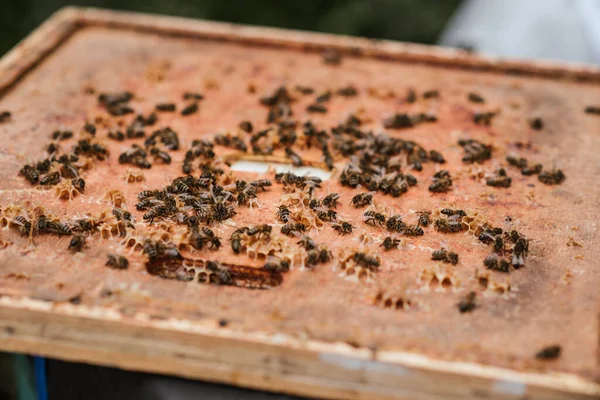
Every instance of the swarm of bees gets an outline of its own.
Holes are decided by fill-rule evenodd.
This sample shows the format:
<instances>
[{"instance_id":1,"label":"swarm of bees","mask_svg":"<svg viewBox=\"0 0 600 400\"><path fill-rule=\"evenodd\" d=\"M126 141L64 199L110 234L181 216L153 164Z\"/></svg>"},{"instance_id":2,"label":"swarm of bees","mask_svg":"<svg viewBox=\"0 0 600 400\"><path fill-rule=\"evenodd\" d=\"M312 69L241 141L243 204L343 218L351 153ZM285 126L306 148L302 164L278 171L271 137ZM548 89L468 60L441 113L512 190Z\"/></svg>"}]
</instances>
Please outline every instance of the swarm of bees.
<instances>
[{"instance_id":1,"label":"swarm of bees","mask_svg":"<svg viewBox=\"0 0 600 400\"><path fill-rule=\"evenodd\" d=\"M73 235L67 249L76 253L86 249L86 238L99 231L134 232L137 227L165 223L182 226L176 237L182 237L184 246L178 247L169 238L157 240L139 235L143 252L148 259L147 269L156 275L185 280L204 280L209 283L230 284L235 281L230 266L213 261L204 261L201 278L182 267L185 251L223 251L219 223L231 224L241 206L261 206L257 198L273 184L269 179L244 180L235 178L215 152L215 145L262 155L280 154L294 166L313 165L314 160L304 159L303 149L318 149L323 165L333 171L335 162L346 160L337 177L341 186L357 189L350 201L351 208L365 208L363 222L389 232L385 238L373 240L386 251L397 249L402 241L395 235L422 236L431 224L440 233L454 233L466 230L465 211L457 209L441 209L441 216L426 210L417 211L413 221L399 214L389 215L373 204L377 196L384 195L396 198L405 194L419 182L412 173L422 171L425 163L445 164L446 160L439 150L424 148L416 142L370 131L363 127L370 121L360 112L350 114L330 129L322 129L313 121L300 121L293 117L292 106L298 96L311 96L306 110L310 113L326 113L335 96L350 97L358 95L358 89L351 85L317 94L313 88L300 85L289 91L284 85L259 100L266 109L266 127L248 120L240 121L234 131L194 140L184 156L181 175L162 188L140 191L135 209L142 214L143 222L136 225L134 215L125 208L124 201L116 192L109 196L114 208L103 214L64 222L49 214L20 213L12 218L12 224L24 237L42 234ZM127 117L130 122L111 127L86 122L78 136L70 130L57 130L50 135L46 159L24 165L19 174L32 185L54 186L61 197L72 198L72 193L84 193L86 183L81 174L94 162L106 160L111 154L99 136L106 127L105 137L118 142L140 139L140 143L132 143L118 156L118 162L146 169L176 162L172 154L180 149L179 134L169 127L150 130L164 114L178 112L185 116L197 112L203 95L189 92L183 95L184 105L180 107L172 102L156 104L154 113ZM281 225L264 224L236 227L228 239L233 254L249 253L264 244L265 262L261 271L275 276L292 268L295 262L286 250L275 250L280 244L294 240L300 247L293 246L301 255L302 263L310 269L335 259L329 247L314 240L308 234L328 224L341 236L350 235L357 229L365 234L366 230L343 218L345 205L339 193L330 193L323 197L316 195L323 183L320 178L287 172L275 174L274 179L295 202L281 201L274 214ZM529 250L529 240L516 231L504 232L501 228L482 226L479 240L493 248L483 263L490 270L507 273L523 266ZM541 164L529 165L527 159L510 156L505 159L509 165L520 169L523 175L537 175L540 182L550 185L562 183L566 177L560 169L544 171ZM381 256L362 247L337 260L349 270L376 272L381 265ZM112 116L122 116L135 113L130 103L135 97L129 92L99 94L98 103ZM385 129L403 129L437 121L437 116L423 113L396 113L382 122ZM464 151L463 162L469 164L483 162L492 158L492 146L472 139L458 141ZM433 193L443 193L452 190L453 182L449 170L436 171L428 190ZM490 186L507 188L513 182L501 168L484 182ZM454 265L458 264L459 254L443 249L432 252L431 259ZM489 125L498 112L479 111L472 114L475 124ZM470 293L458 303L459 312L470 312L477 307L474 293ZM118 269L128 268L126 257L110 254L106 265ZM410 89L405 100L410 103L420 101L419 92ZM484 104L486 99L475 93L468 93L468 100L477 104ZM139 182L144 178L141 172L126 175L127 182ZM435 99L440 96L437 90L422 92L422 99ZM538 118L530 121L531 129L542 129L542 121ZM61 151L71 140L75 142L70 152ZM436 263L435 267L453 269L450 265ZM74 188L68 196L63 194L64 187Z\"/></svg>"}]
</instances>

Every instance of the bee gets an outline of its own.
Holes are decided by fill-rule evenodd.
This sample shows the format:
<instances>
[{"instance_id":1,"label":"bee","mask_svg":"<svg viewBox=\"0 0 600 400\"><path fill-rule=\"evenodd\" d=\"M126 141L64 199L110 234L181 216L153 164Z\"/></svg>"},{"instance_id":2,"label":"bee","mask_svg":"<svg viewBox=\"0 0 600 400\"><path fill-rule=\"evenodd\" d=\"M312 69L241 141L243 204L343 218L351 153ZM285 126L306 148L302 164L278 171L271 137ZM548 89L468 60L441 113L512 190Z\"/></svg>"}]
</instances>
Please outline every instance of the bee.
<instances>
[{"instance_id":1,"label":"bee","mask_svg":"<svg viewBox=\"0 0 600 400\"><path fill-rule=\"evenodd\" d=\"M553 360L559 357L560 357L561 351L562 350L561 346L555 345L551 346L549 346L544 348L537 352L535 356L537 359L544 360ZM599 114L600 114L600 109L598 110Z\"/></svg>"},{"instance_id":2,"label":"bee","mask_svg":"<svg viewBox=\"0 0 600 400\"><path fill-rule=\"evenodd\" d=\"M366 206L372 203L373 197L373 192L364 192L366 193L361 193L356 195L352 198L351 203L356 208L358 208Z\"/></svg>"},{"instance_id":3,"label":"bee","mask_svg":"<svg viewBox=\"0 0 600 400\"><path fill-rule=\"evenodd\" d=\"M156 105L155 108L157 111L166 112L172 112L176 111L176 105L173 103L160 103Z\"/></svg>"},{"instance_id":4,"label":"bee","mask_svg":"<svg viewBox=\"0 0 600 400\"><path fill-rule=\"evenodd\" d=\"M344 97L352 97L357 95L358 94L358 90L354 87L350 85L345 87L344 87L337 90L337 94Z\"/></svg>"},{"instance_id":5,"label":"bee","mask_svg":"<svg viewBox=\"0 0 600 400\"><path fill-rule=\"evenodd\" d=\"M286 147L285 152L286 156L291 159L293 165L297 167L304 165L303 161L300 156L291 149L292 148Z\"/></svg>"},{"instance_id":6,"label":"bee","mask_svg":"<svg viewBox=\"0 0 600 400\"><path fill-rule=\"evenodd\" d=\"M129 221L133 221L133 216L131 213L120 208L114 208L112 211L113 215L117 218L117 220Z\"/></svg>"},{"instance_id":7,"label":"bee","mask_svg":"<svg viewBox=\"0 0 600 400\"><path fill-rule=\"evenodd\" d=\"M146 198L155 197L159 192L159 190L143 190L137 196L139 200L148 199Z\"/></svg>"},{"instance_id":8,"label":"bee","mask_svg":"<svg viewBox=\"0 0 600 400\"><path fill-rule=\"evenodd\" d=\"M271 256L263 266L264 269L268 271L283 272L288 271L290 267L290 263L286 260L282 260L276 257Z\"/></svg>"},{"instance_id":9,"label":"bee","mask_svg":"<svg viewBox=\"0 0 600 400\"><path fill-rule=\"evenodd\" d=\"M385 248L384 249L386 250L397 249L399 244L400 244L400 240L389 236L384 239L384 240L380 246Z\"/></svg>"},{"instance_id":10,"label":"bee","mask_svg":"<svg viewBox=\"0 0 600 400\"><path fill-rule=\"evenodd\" d=\"M470 163L481 162L490 159L492 154L492 146L484 144L472 139L462 139L457 142L463 149L465 151L465 155L463 156L462 161L466 163ZM489 122L484 124L489 125Z\"/></svg>"},{"instance_id":11,"label":"bee","mask_svg":"<svg viewBox=\"0 0 600 400\"><path fill-rule=\"evenodd\" d=\"M72 234L72 229L67 225L59 221L54 221L56 222L50 222L49 225L48 229L53 232L59 235L59 236L70 235Z\"/></svg>"},{"instance_id":12,"label":"bee","mask_svg":"<svg viewBox=\"0 0 600 400\"><path fill-rule=\"evenodd\" d=\"M332 193L328 195L323 199L322 204L327 207L333 209L337 208L337 203L340 197L341 196L337 193Z\"/></svg>"},{"instance_id":13,"label":"bee","mask_svg":"<svg viewBox=\"0 0 600 400\"><path fill-rule=\"evenodd\" d=\"M389 129L398 129L409 128L414 126L414 122L412 118L408 114L404 113L397 113L383 120L384 128Z\"/></svg>"},{"instance_id":14,"label":"bee","mask_svg":"<svg viewBox=\"0 0 600 400\"><path fill-rule=\"evenodd\" d=\"M455 253L444 249L440 249L433 252L432 251L432 255L431 260L441 261L455 265L458 263L459 258L458 254Z\"/></svg>"},{"instance_id":15,"label":"bee","mask_svg":"<svg viewBox=\"0 0 600 400\"><path fill-rule=\"evenodd\" d=\"M57 140L60 141L69 139L73 137L73 132L69 130L61 131L57 130L52 133L51 137L53 140Z\"/></svg>"},{"instance_id":16,"label":"bee","mask_svg":"<svg viewBox=\"0 0 600 400\"><path fill-rule=\"evenodd\" d=\"M344 221L338 221L332 224L332 228L336 231L341 235L346 235L351 234L353 230L353 226L348 222Z\"/></svg>"},{"instance_id":17,"label":"bee","mask_svg":"<svg viewBox=\"0 0 600 400\"><path fill-rule=\"evenodd\" d=\"M365 217L364 222L368 224L372 224L373 225L378 224L381 226L383 226L386 220L385 216L382 214L375 211L369 210L371 211L367 211L362 215Z\"/></svg>"},{"instance_id":18,"label":"bee","mask_svg":"<svg viewBox=\"0 0 600 400\"><path fill-rule=\"evenodd\" d=\"M317 216L320 220L325 221L332 221L337 219L337 213L335 210L329 209L324 209L320 207L319 206L316 210Z\"/></svg>"},{"instance_id":19,"label":"bee","mask_svg":"<svg viewBox=\"0 0 600 400\"><path fill-rule=\"evenodd\" d=\"M167 152L163 151L156 147L152 147L150 150L151 155L153 155L156 159L160 160L165 164L170 164L171 162L171 157Z\"/></svg>"},{"instance_id":20,"label":"bee","mask_svg":"<svg viewBox=\"0 0 600 400\"><path fill-rule=\"evenodd\" d=\"M477 94L472 92L468 94L468 100L474 103L478 103L480 104L485 102L484 98Z\"/></svg>"},{"instance_id":21,"label":"bee","mask_svg":"<svg viewBox=\"0 0 600 400\"><path fill-rule=\"evenodd\" d=\"M423 229L418 225L406 225L404 228L403 233L408 236L422 236L424 233Z\"/></svg>"},{"instance_id":22,"label":"bee","mask_svg":"<svg viewBox=\"0 0 600 400\"><path fill-rule=\"evenodd\" d=\"M60 175L58 171L57 171L50 173L41 178L39 182L42 185L55 185L59 183L61 179Z\"/></svg>"},{"instance_id":23,"label":"bee","mask_svg":"<svg viewBox=\"0 0 600 400\"><path fill-rule=\"evenodd\" d=\"M183 95L183 99L186 100L201 100L205 97L201 94L192 92L185 92Z\"/></svg>"},{"instance_id":24,"label":"bee","mask_svg":"<svg viewBox=\"0 0 600 400\"><path fill-rule=\"evenodd\" d=\"M517 239L513 248L512 264L515 269L517 269L524 265L524 258L527 256L529 248L529 242L527 239L521 237L521 238Z\"/></svg>"},{"instance_id":25,"label":"bee","mask_svg":"<svg viewBox=\"0 0 600 400\"><path fill-rule=\"evenodd\" d=\"M511 178L507 176L505 170L502 168L497 171L497 175L496 177L488 178L486 180L486 185L494 187L502 187L506 188L510 187L512 180Z\"/></svg>"},{"instance_id":26,"label":"bee","mask_svg":"<svg viewBox=\"0 0 600 400\"><path fill-rule=\"evenodd\" d=\"M546 171L540 172L538 176L538 180L543 183L547 185L553 185L562 183L566 178L562 170L558 169L554 169L548 172Z\"/></svg>"},{"instance_id":27,"label":"bee","mask_svg":"<svg viewBox=\"0 0 600 400\"><path fill-rule=\"evenodd\" d=\"M314 267L315 265L319 263L319 251L315 249L312 249L307 252L306 265L309 267Z\"/></svg>"},{"instance_id":28,"label":"bee","mask_svg":"<svg viewBox=\"0 0 600 400\"><path fill-rule=\"evenodd\" d=\"M290 236L295 232L304 232L308 229L307 228L304 224L300 223L287 223L281 227L281 233L286 234L284 235Z\"/></svg>"},{"instance_id":29,"label":"bee","mask_svg":"<svg viewBox=\"0 0 600 400\"><path fill-rule=\"evenodd\" d=\"M153 223L154 219L157 218L162 218L166 213L166 207L162 206L156 206L152 208L149 211L143 215L143 219L149 221L149 223Z\"/></svg>"},{"instance_id":30,"label":"bee","mask_svg":"<svg viewBox=\"0 0 600 400\"><path fill-rule=\"evenodd\" d=\"M48 159L46 159L37 163L36 162L36 167L35 167L39 173L46 173L49 171L51 164L50 160ZM72 156L77 157L75 154L72 154ZM74 162L77 160L71 160Z\"/></svg>"},{"instance_id":31,"label":"bee","mask_svg":"<svg viewBox=\"0 0 600 400\"><path fill-rule=\"evenodd\" d=\"M231 235L230 240L232 250L235 254L239 254L243 249L244 247L242 243L242 233L239 232L235 232Z\"/></svg>"},{"instance_id":32,"label":"bee","mask_svg":"<svg viewBox=\"0 0 600 400\"><path fill-rule=\"evenodd\" d=\"M540 164L536 164L532 166L526 166L521 169L521 171L522 175L529 176L533 175L538 174L542 171L544 165Z\"/></svg>"},{"instance_id":33,"label":"bee","mask_svg":"<svg viewBox=\"0 0 600 400\"><path fill-rule=\"evenodd\" d=\"M446 192L450 190L452 185L452 179L448 178L440 178L442 179L435 178L431 185L428 188L428 190L434 193L441 193Z\"/></svg>"},{"instance_id":34,"label":"bee","mask_svg":"<svg viewBox=\"0 0 600 400\"><path fill-rule=\"evenodd\" d=\"M199 108L197 103L193 103L187 106L182 109L181 114L183 116L187 116L197 112Z\"/></svg>"},{"instance_id":35,"label":"bee","mask_svg":"<svg viewBox=\"0 0 600 400\"><path fill-rule=\"evenodd\" d=\"M464 313L473 311L477 306L476 302L475 301L476 297L476 293L472 291L466 295L463 299L461 299L457 305L458 308L460 313Z\"/></svg>"},{"instance_id":36,"label":"bee","mask_svg":"<svg viewBox=\"0 0 600 400\"><path fill-rule=\"evenodd\" d=\"M462 217L467 216L467 214L465 211L458 209L451 209L445 208L440 211L440 213L449 216L454 216L456 215Z\"/></svg>"},{"instance_id":37,"label":"bee","mask_svg":"<svg viewBox=\"0 0 600 400\"><path fill-rule=\"evenodd\" d=\"M429 159L433 162L441 164L444 164L446 161L441 153L435 150L431 150L429 153Z\"/></svg>"},{"instance_id":38,"label":"bee","mask_svg":"<svg viewBox=\"0 0 600 400\"><path fill-rule=\"evenodd\" d=\"M290 213L291 213L288 207L284 205L280 205L278 208L277 215L276 213L277 216L282 222L287 223L290 219Z\"/></svg>"},{"instance_id":39,"label":"bee","mask_svg":"<svg viewBox=\"0 0 600 400\"><path fill-rule=\"evenodd\" d=\"M495 237L493 241L494 245L494 250L499 253L503 253L504 249L504 242L503 238L499 235Z\"/></svg>"},{"instance_id":40,"label":"bee","mask_svg":"<svg viewBox=\"0 0 600 400\"><path fill-rule=\"evenodd\" d=\"M96 129L95 125L92 124L88 122L87 121L84 125L84 131L91 134L91 135L95 135L96 133Z\"/></svg>"},{"instance_id":41,"label":"bee","mask_svg":"<svg viewBox=\"0 0 600 400\"><path fill-rule=\"evenodd\" d=\"M3 111L1 112L0 113L0 123L3 123L11 119L11 112L7 111Z\"/></svg>"},{"instance_id":42,"label":"bee","mask_svg":"<svg viewBox=\"0 0 600 400\"><path fill-rule=\"evenodd\" d=\"M123 132L119 131L109 131L108 135L108 139L109 138L116 141L124 141L125 139L125 135Z\"/></svg>"},{"instance_id":43,"label":"bee","mask_svg":"<svg viewBox=\"0 0 600 400\"><path fill-rule=\"evenodd\" d=\"M69 244L68 249L74 252L80 252L85 244L85 237L81 235L74 235L71 240Z\"/></svg>"},{"instance_id":44,"label":"bee","mask_svg":"<svg viewBox=\"0 0 600 400\"><path fill-rule=\"evenodd\" d=\"M26 180L33 184L37 183L39 179L39 174L37 170L33 167L29 165L25 165L20 171L20 175L24 176Z\"/></svg>"},{"instance_id":45,"label":"bee","mask_svg":"<svg viewBox=\"0 0 600 400\"><path fill-rule=\"evenodd\" d=\"M14 218L13 222L19 225L20 225L20 232L22 236L24 236L28 235L31 231L32 224L31 223L27 218L21 215L19 215Z\"/></svg>"},{"instance_id":46,"label":"bee","mask_svg":"<svg viewBox=\"0 0 600 400\"><path fill-rule=\"evenodd\" d=\"M430 90L423 92L423 98L427 99L440 97L439 96L439 91L437 90Z\"/></svg>"},{"instance_id":47,"label":"bee","mask_svg":"<svg viewBox=\"0 0 600 400\"><path fill-rule=\"evenodd\" d=\"M417 211L418 221L418 225L420 226L427 227L431 222L431 212L429 211Z\"/></svg>"},{"instance_id":48,"label":"bee","mask_svg":"<svg viewBox=\"0 0 600 400\"><path fill-rule=\"evenodd\" d=\"M253 129L253 126L251 122L249 121L241 121L238 126L243 131L247 133L252 133Z\"/></svg>"},{"instance_id":49,"label":"bee","mask_svg":"<svg viewBox=\"0 0 600 400\"><path fill-rule=\"evenodd\" d=\"M273 227L267 224L261 224L263 225L254 226L249 228L246 232L247 236L252 236L257 235L257 237L270 237L271 232Z\"/></svg>"},{"instance_id":50,"label":"bee","mask_svg":"<svg viewBox=\"0 0 600 400\"><path fill-rule=\"evenodd\" d=\"M363 267L371 269L375 269L380 266L381 262L378 256L374 256L363 252L355 252L352 258L355 263Z\"/></svg>"},{"instance_id":51,"label":"bee","mask_svg":"<svg viewBox=\"0 0 600 400\"><path fill-rule=\"evenodd\" d=\"M266 189L264 188L272 186L272 182L269 180L265 179L261 179L259 180L255 180L250 182L249 184L257 188L259 188L263 190L264 191L266 191Z\"/></svg>"},{"instance_id":52,"label":"bee","mask_svg":"<svg viewBox=\"0 0 600 400\"><path fill-rule=\"evenodd\" d=\"M312 250L316 248L317 246L316 242L311 238L307 235L302 235L300 240L296 243L298 244L306 250Z\"/></svg>"},{"instance_id":53,"label":"bee","mask_svg":"<svg viewBox=\"0 0 600 400\"><path fill-rule=\"evenodd\" d=\"M489 255L484 259L484 266L488 269L500 272L507 273L510 271L510 266L509 262L504 259L500 259L496 254L493 253Z\"/></svg>"},{"instance_id":54,"label":"bee","mask_svg":"<svg viewBox=\"0 0 600 400\"><path fill-rule=\"evenodd\" d=\"M462 231L464 228L461 222L457 220L443 219L439 219L435 221L435 227L439 232L446 233L454 233Z\"/></svg>"},{"instance_id":55,"label":"bee","mask_svg":"<svg viewBox=\"0 0 600 400\"><path fill-rule=\"evenodd\" d=\"M517 158L513 156L507 156L506 159L509 165L519 168L526 168L527 166L527 160L524 158Z\"/></svg>"},{"instance_id":56,"label":"bee","mask_svg":"<svg viewBox=\"0 0 600 400\"><path fill-rule=\"evenodd\" d=\"M416 178L411 174L405 174L404 177L409 186L416 186L418 182Z\"/></svg>"},{"instance_id":57,"label":"bee","mask_svg":"<svg viewBox=\"0 0 600 400\"><path fill-rule=\"evenodd\" d=\"M304 95L309 95L314 93L314 89L310 87L301 85L297 85L293 88L297 91Z\"/></svg>"},{"instance_id":58,"label":"bee","mask_svg":"<svg viewBox=\"0 0 600 400\"><path fill-rule=\"evenodd\" d=\"M397 232L403 231L405 229L406 225L402 220L402 216L400 215L394 215L388 219L386 223L386 227L388 231L392 232L396 231Z\"/></svg>"},{"instance_id":59,"label":"bee","mask_svg":"<svg viewBox=\"0 0 600 400\"><path fill-rule=\"evenodd\" d=\"M531 128L532 129L536 130L540 130L543 129L543 122L541 118L537 117L536 117L534 118L533 118L528 121Z\"/></svg>"},{"instance_id":60,"label":"bee","mask_svg":"<svg viewBox=\"0 0 600 400\"><path fill-rule=\"evenodd\" d=\"M317 103L312 103L306 107L306 111L310 113L327 113L328 111L327 107L325 105Z\"/></svg>"}]
</instances>

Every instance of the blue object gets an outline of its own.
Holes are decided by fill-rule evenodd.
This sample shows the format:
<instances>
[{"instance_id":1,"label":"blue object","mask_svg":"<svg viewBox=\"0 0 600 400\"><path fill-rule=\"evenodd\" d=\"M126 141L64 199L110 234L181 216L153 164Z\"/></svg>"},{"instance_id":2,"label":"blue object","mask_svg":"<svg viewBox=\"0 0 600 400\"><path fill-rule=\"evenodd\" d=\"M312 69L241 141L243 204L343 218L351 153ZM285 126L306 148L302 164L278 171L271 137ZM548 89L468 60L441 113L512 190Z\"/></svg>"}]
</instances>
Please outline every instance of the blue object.
<instances>
[{"instance_id":1,"label":"blue object","mask_svg":"<svg viewBox=\"0 0 600 400\"><path fill-rule=\"evenodd\" d=\"M34 369L35 383L37 391L37 400L48 400L48 396L46 378L46 361L44 357L35 356L34 359Z\"/></svg>"}]
</instances>

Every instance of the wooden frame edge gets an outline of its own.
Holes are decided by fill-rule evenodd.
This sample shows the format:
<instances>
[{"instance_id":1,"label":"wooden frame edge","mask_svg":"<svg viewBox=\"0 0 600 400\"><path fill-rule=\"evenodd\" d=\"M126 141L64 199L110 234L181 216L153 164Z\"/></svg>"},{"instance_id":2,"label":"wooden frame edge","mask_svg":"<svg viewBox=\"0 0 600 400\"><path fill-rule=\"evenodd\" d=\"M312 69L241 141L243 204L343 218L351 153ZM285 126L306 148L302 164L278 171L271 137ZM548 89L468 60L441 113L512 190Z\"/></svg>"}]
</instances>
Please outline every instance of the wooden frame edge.
<instances>
[{"instance_id":1,"label":"wooden frame edge","mask_svg":"<svg viewBox=\"0 0 600 400\"><path fill-rule=\"evenodd\" d=\"M218 363L177 355L165 357L169 352L156 352L156 346L164 345L164 333L200 335L198 340L214 340L212 336L228 331L213 329L201 334L196 331L178 328L178 322L145 321L143 326L157 329L157 337L150 337L148 343L142 342L130 358L123 357L121 348L95 349L86 323L93 323L100 327L119 327L126 333L113 339L133 340L131 350L135 349L135 336L127 329L142 328L138 321L133 327L122 323L124 319L107 320L99 318L96 310L67 305L53 306L36 300L2 297L0 303L0 349L38 354L69 360L89 362L122 368L172 374L275 391L332 398L381 399L427 395L432 398L444 398L445 392L430 392L426 384L447 379L451 388L466 398L481 398L483 392L492 397L563 398L600 398L600 385L569 374L549 374L521 372L478 364L434 360L415 354L395 352L379 354L375 360L367 349L352 349L348 345L297 341L292 346L297 353L292 363L304 360L307 367L314 368L322 363L337 371L338 367L347 378L336 381L322 377L290 373L285 365L253 364L248 368L236 364ZM87 26L103 26L258 45L293 48L305 51L320 51L326 48L335 48L349 55L498 73L517 74L552 79L564 79L585 83L600 84L600 69L589 66L547 62L527 62L469 55L464 51L418 45L270 28L254 27L181 18L66 6L56 13L0 59L0 98L74 33L77 29ZM49 305L55 315L59 312L67 330L87 340L84 345L52 334L53 322L44 319L49 315ZM264 354L275 354L282 363L281 349L289 350L289 344L276 343L273 336L252 339L248 345L258 345ZM386 387L376 380L392 377L394 386ZM241 357L253 353L239 349ZM228 344L232 339L223 337ZM131 325L135 318L126 321Z\"/></svg>"}]
</instances>

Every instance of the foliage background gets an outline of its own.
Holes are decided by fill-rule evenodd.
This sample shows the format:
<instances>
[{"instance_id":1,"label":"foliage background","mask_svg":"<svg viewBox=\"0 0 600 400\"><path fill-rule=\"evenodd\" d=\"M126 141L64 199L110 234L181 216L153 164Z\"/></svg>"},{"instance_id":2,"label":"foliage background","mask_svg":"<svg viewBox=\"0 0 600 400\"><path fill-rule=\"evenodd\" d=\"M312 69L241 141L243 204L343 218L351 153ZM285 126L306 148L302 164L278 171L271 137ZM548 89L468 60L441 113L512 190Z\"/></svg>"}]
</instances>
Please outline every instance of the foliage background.
<instances>
[{"instance_id":1,"label":"foliage background","mask_svg":"<svg viewBox=\"0 0 600 400\"><path fill-rule=\"evenodd\" d=\"M269 0L117 0L75 0L71 2L63 0L0 0L0 54L4 53L57 10L68 4L173 15L222 21L355 35L373 38L381 38L423 43L434 43L449 18L461 0Z\"/></svg>"}]
</instances>

